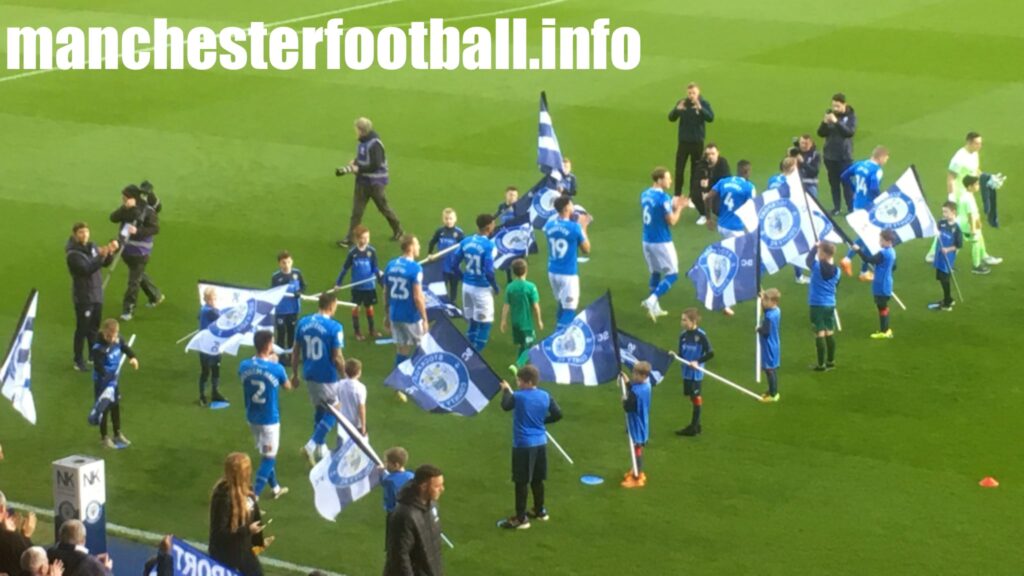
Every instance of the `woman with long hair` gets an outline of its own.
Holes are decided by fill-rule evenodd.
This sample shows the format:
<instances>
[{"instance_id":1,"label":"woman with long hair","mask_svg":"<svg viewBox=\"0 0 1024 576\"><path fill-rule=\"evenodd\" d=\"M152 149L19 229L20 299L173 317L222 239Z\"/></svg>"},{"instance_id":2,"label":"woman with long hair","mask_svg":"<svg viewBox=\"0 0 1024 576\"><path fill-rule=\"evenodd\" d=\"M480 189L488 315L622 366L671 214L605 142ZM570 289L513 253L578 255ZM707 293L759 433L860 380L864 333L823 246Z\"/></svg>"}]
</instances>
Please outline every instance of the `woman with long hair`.
<instances>
[{"instance_id":1,"label":"woman with long hair","mask_svg":"<svg viewBox=\"0 0 1024 576\"><path fill-rule=\"evenodd\" d=\"M253 547L266 547L262 532L265 526L260 522L261 516L256 497L252 490L252 465L249 456L243 453L235 452L228 455L224 464L224 474L212 489L210 510L209 554L215 560L245 576L263 576L262 568Z\"/></svg>"}]
</instances>

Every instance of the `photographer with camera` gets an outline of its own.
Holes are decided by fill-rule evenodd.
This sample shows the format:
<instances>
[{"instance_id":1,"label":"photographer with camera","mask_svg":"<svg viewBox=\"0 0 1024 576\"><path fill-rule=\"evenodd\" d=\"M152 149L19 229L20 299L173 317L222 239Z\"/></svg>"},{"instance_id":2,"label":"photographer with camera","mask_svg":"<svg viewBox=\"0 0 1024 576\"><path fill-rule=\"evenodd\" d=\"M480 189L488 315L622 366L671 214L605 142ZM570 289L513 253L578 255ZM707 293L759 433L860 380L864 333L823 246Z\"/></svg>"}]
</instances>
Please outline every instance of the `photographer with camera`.
<instances>
[{"instance_id":1,"label":"photographer with camera","mask_svg":"<svg viewBox=\"0 0 1024 576\"><path fill-rule=\"evenodd\" d=\"M675 196L681 196L687 160L690 164L691 174L689 182L689 193L691 201L700 214L699 224L706 222L706 209L698 187L697 168L704 151L705 125L714 121L714 113L709 102L702 97L699 85L691 82L687 87L687 97L679 100L669 113L668 118L670 122L678 122L678 140L676 157L674 187Z\"/></svg>"},{"instance_id":2,"label":"photographer with camera","mask_svg":"<svg viewBox=\"0 0 1024 576\"><path fill-rule=\"evenodd\" d=\"M124 296L121 320L130 321L133 317L140 286L148 298L147 307L156 307L165 300L165 296L146 274L146 267L153 249L153 237L160 232L158 213L150 204L150 193L145 192L137 186L129 185L122 190L122 205L110 214L110 221L121 225L121 238L124 243L121 257L129 269L128 285Z\"/></svg>"},{"instance_id":3,"label":"photographer with camera","mask_svg":"<svg viewBox=\"0 0 1024 576\"><path fill-rule=\"evenodd\" d=\"M392 241L399 240L404 233L397 216L389 206L386 195L386 187L389 181L388 166L384 147L369 118L362 117L355 120L355 130L358 141L356 156L349 164L336 169L336 177L355 173L355 183L352 210L349 229L346 237L337 243L339 247L348 248L353 242L352 232L361 222L367 204L371 199L388 222L393 232Z\"/></svg>"},{"instance_id":4,"label":"photographer with camera","mask_svg":"<svg viewBox=\"0 0 1024 576\"><path fill-rule=\"evenodd\" d=\"M703 155L697 166L695 174L698 186L695 196L699 198L700 204L703 210L697 222L698 225L707 225L709 221L708 217L717 214L717 210L713 200L709 201L708 196L711 190L719 181L732 175L728 161L720 152L716 144L712 142L705 147ZM713 220L708 228L716 229Z\"/></svg>"},{"instance_id":5,"label":"photographer with camera","mask_svg":"<svg viewBox=\"0 0 1024 576\"><path fill-rule=\"evenodd\" d=\"M853 211L853 192L849 185L841 181L841 175L853 162L853 140L857 127L857 120L853 107L847 104L845 94L837 93L832 96L831 106L826 112L817 132L818 136L825 138L824 157L833 203L832 215L839 215L844 199L848 211Z\"/></svg>"},{"instance_id":6,"label":"photographer with camera","mask_svg":"<svg viewBox=\"0 0 1024 576\"><path fill-rule=\"evenodd\" d=\"M789 156L796 158L802 185L805 191L816 198L818 193L818 178L820 170L821 156L816 147L815 143L810 134L806 134L794 139L792 146L789 150Z\"/></svg>"},{"instance_id":7,"label":"photographer with camera","mask_svg":"<svg viewBox=\"0 0 1024 576\"><path fill-rule=\"evenodd\" d=\"M102 246L97 246L90 241L90 230L87 223L79 222L74 224L71 236L65 245L66 263L72 278L72 297L75 310L76 322L73 342L74 368L82 372L89 371L82 352L82 346L87 341L90 352L94 344L102 316L103 288L101 269L111 265L119 248L118 240L113 240Z\"/></svg>"}]
</instances>

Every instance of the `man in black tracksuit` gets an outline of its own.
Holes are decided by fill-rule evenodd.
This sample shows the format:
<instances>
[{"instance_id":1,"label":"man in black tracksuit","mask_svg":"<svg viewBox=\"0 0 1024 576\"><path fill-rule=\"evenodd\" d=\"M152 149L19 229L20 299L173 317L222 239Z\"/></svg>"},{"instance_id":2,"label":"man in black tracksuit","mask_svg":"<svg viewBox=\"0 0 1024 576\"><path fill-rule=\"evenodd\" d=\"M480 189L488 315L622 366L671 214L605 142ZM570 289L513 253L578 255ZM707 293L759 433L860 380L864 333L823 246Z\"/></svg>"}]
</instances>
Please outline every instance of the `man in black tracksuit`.
<instances>
[{"instance_id":1,"label":"man in black tracksuit","mask_svg":"<svg viewBox=\"0 0 1024 576\"><path fill-rule=\"evenodd\" d=\"M825 115L817 131L818 136L825 138L824 157L833 203L832 215L839 215L843 199L849 212L853 210L853 192L848 183L842 182L840 176L853 163L853 140L857 127L857 120L853 107L848 105L844 93L837 93L832 97L831 108Z\"/></svg>"},{"instance_id":2,"label":"man in black tracksuit","mask_svg":"<svg viewBox=\"0 0 1024 576\"><path fill-rule=\"evenodd\" d=\"M698 188L696 175L697 163L704 155L705 124L714 121L714 113L710 103L701 96L699 87L695 82L687 86L687 97L679 101L668 114L669 122L678 122L678 141L675 166L674 191L676 196L681 196L687 160L691 169L689 184L689 194L691 201L702 217L707 216L703 200Z\"/></svg>"},{"instance_id":3,"label":"man in black tracksuit","mask_svg":"<svg viewBox=\"0 0 1024 576\"><path fill-rule=\"evenodd\" d=\"M698 184L698 194L701 198L702 206L705 206L705 211L697 222L698 226L707 224L714 229L713 225L708 223L708 216L712 216L718 213L717 207L714 202L709 205L704 199L719 181L732 175L728 160L721 155L716 143L709 143L705 148L703 156L698 164L695 172Z\"/></svg>"},{"instance_id":4,"label":"man in black tracksuit","mask_svg":"<svg viewBox=\"0 0 1024 576\"><path fill-rule=\"evenodd\" d=\"M341 176L348 173L355 173L355 185L349 229L346 237L338 242L339 247L348 248L355 240L352 236L352 232L361 222L367 203L372 200L378 209L388 222L392 230L391 240L398 240L404 233L398 218L389 205L386 195L386 188L389 182L388 165L384 147L378 134L374 131L372 122L367 118L358 118L355 123L355 129L358 140L356 157L346 166L336 170L336 175Z\"/></svg>"},{"instance_id":5,"label":"man in black tracksuit","mask_svg":"<svg viewBox=\"0 0 1024 576\"><path fill-rule=\"evenodd\" d=\"M405 484L399 492L397 506L388 519L386 550L386 562L382 576L443 576L441 552L441 529L435 503L444 490L444 477L439 469L430 465L421 465L415 472L413 479Z\"/></svg>"},{"instance_id":6,"label":"man in black tracksuit","mask_svg":"<svg viewBox=\"0 0 1024 576\"><path fill-rule=\"evenodd\" d=\"M122 206L110 214L110 221L121 225L120 237L125 244L121 256L129 270L128 285L124 296L121 320L128 321L132 319L137 301L139 287L143 290L149 301L147 306L154 307L163 302L165 297L147 275L145 270L153 248L153 237L160 232L159 220L156 210L144 199L142 191L136 185L130 185L122 190Z\"/></svg>"},{"instance_id":7,"label":"man in black tracksuit","mask_svg":"<svg viewBox=\"0 0 1024 576\"><path fill-rule=\"evenodd\" d=\"M73 225L72 234L65 247L67 265L72 278L72 295L76 316L76 326L73 343L74 361L75 369L83 372L88 371L82 351L83 344L87 341L89 350L93 348L102 315L103 289L101 269L111 264L118 249L118 243L115 239L106 245L98 247L90 241L90 231L86 223L80 222Z\"/></svg>"}]
</instances>

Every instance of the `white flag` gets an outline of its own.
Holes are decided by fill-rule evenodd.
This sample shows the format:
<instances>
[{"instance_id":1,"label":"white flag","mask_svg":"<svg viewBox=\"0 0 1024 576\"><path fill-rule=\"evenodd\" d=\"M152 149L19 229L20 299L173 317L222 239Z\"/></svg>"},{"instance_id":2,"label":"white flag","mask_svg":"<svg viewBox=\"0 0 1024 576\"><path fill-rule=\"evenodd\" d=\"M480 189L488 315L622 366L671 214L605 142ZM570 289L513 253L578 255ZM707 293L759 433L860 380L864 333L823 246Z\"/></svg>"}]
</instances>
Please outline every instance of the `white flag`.
<instances>
[{"instance_id":1,"label":"white flag","mask_svg":"<svg viewBox=\"0 0 1024 576\"><path fill-rule=\"evenodd\" d=\"M36 413L31 386L31 351L38 300L38 293L34 288L30 294L18 323L2 368L2 395L12 402L14 409L32 424L36 424Z\"/></svg>"}]
</instances>

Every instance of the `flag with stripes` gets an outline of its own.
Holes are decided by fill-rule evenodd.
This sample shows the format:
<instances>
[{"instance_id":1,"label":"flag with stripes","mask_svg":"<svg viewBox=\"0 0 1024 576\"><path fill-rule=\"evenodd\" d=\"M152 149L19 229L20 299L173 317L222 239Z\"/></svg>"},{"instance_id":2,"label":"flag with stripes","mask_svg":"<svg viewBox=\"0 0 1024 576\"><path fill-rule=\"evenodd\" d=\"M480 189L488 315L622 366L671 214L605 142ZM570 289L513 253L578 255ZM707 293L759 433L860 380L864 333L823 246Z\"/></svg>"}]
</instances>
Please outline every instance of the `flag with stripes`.
<instances>
[{"instance_id":1,"label":"flag with stripes","mask_svg":"<svg viewBox=\"0 0 1024 576\"><path fill-rule=\"evenodd\" d=\"M645 361L651 364L652 368L650 376L652 385L658 385L667 373L672 360L671 355L665 350L644 341L620 329L617 331L619 352L621 363L631 369L638 361Z\"/></svg>"},{"instance_id":2,"label":"flag with stripes","mask_svg":"<svg viewBox=\"0 0 1024 576\"><path fill-rule=\"evenodd\" d=\"M207 289L213 289L216 296L216 305L220 309L236 306L246 301L252 293L264 290L263 288L243 286L204 280L199 280L197 284L199 303L200 307L205 306L204 294ZM263 318L259 325L261 329L273 329L275 319L273 313ZM292 298L298 296L286 292L284 298Z\"/></svg>"},{"instance_id":3,"label":"flag with stripes","mask_svg":"<svg viewBox=\"0 0 1024 576\"><path fill-rule=\"evenodd\" d=\"M2 395L12 402L13 408L32 424L36 424L36 413L31 385L31 351L38 300L38 290L32 289L27 300L11 340L0 374L2 374Z\"/></svg>"},{"instance_id":4,"label":"flag with stripes","mask_svg":"<svg viewBox=\"0 0 1024 576\"><path fill-rule=\"evenodd\" d=\"M385 381L386 386L403 392L425 411L439 413L452 413L468 416L478 415L501 389L500 379L459 330L446 318L442 318L432 324L429 332L420 342L412 357L398 365Z\"/></svg>"},{"instance_id":5,"label":"flag with stripes","mask_svg":"<svg viewBox=\"0 0 1024 576\"><path fill-rule=\"evenodd\" d=\"M534 237L534 230L529 219L525 217L515 217L497 230L492 239L498 251L494 261L495 268L501 270L508 269L513 261L518 258L525 258L530 254L535 254L538 250Z\"/></svg>"},{"instance_id":6,"label":"flag with stripes","mask_svg":"<svg viewBox=\"0 0 1024 576\"><path fill-rule=\"evenodd\" d=\"M570 324L538 343L529 350L529 362L539 370L541 380L563 384L574 384L594 385L616 379L619 369L619 363L615 340L614 323L610 292L606 293L579 313Z\"/></svg>"},{"instance_id":7,"label":"flag with stripes","mask_svg":"<svg viewBox=\"0 0 1024 576\"><path fill-rule=\"evenodd\" d=\"M240 290L238 299L227 306L220 309L221 314L215 322L192 337L186 346L186 351L196 351L212 355L224 353L236 356L241 345L253 346L253 334L258 330L272 329L264 324L265 319L273 314L274 310L280 301L287 294L288 284L265 290Z\"/></svg>"},{"instance_id":8,"label":"flag with stripes","mask_svg":"<svg viewBox=\"0 0 1024 576\"><path fill-rule=\"evenodd\" d=\"M542 171L553 179L557 183L562 179L563 159L559 144L548 108L546 93L542 92L540 98L538 145L537 162Z\"/></svg>"},{"instance_id":9,"label":"flag with stripes","mask_svg":"<svg viewBox=\"0 0 1024 576\"><path fill-rule=\"evenodd\" d=\"M708 310L719 310L756 297L758 292L757 271L757 231L743 236L730 238L706 247L687 274L696 287L698 298Z\"/></svg>"},{"instance_id":10,"label":"flag with stripes","mask_svg":"<svg viewBox=\"0 0 1024 576\"><path fill-rule=\"evenodd\" d=\"M761 261L769 275L776 273L787 263L800 264L805 267L806 254L813 248L816 236L832 242L841 241L829 217L816 209L817 205L805 194L798 174L794 172L779 183L776 187L769 189L753 201L760 224L760 239Z\"/></svg>"},{"instance_id":11,"label":"flag with stripes","mask_svg":"<svg viewBox=\"0 0 1024 576\"><path fill-rule=\"evenodd\" d=\"M462 311L454 303L456 295L448 295L443 269L443 260L436 260L422 264L423 278L423 292L429 321L433 322L442 317L453 318L462 318Z\"/></svg>"},{"instance_id":12,"label":"flag with stripes","mask_svg":"<svg viewBox=\"0 0 1024 576\"><path fill-rule=\"evenodd\" d=\"M332 521L348 506L363 497L379 484L383 467L383 463L370 445L367 438L362 436L356 428L336 408L328 406L338 421L337 430L337 443L330 455L316 464L309 473L309 479L313 487L315 508L323 518Z\"/></svg>"},{"instance_id":13,"label":"flag with stripes","mask_svg":"<svg viewBox=\"0 0 1024 576\"><path fill-rule=\"evenodd\" d=\"M880 249L879 236L882 230L888 229L895 231L897 244L917 238L929 238L937 235L937 225L926 202L915 167L911 165L896 182L874 200L870 208L865 210L855 210L847 216L847 221L871 253L877 253Z\"/></svg>"}]
</instances>

